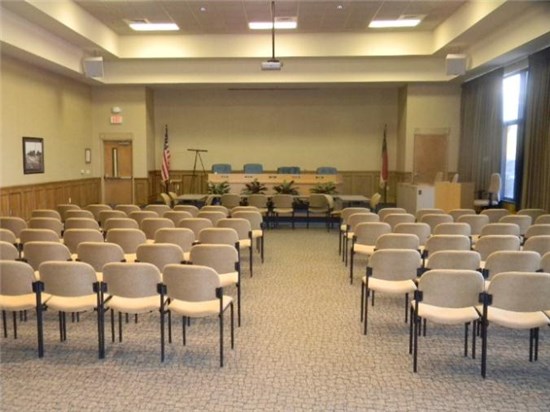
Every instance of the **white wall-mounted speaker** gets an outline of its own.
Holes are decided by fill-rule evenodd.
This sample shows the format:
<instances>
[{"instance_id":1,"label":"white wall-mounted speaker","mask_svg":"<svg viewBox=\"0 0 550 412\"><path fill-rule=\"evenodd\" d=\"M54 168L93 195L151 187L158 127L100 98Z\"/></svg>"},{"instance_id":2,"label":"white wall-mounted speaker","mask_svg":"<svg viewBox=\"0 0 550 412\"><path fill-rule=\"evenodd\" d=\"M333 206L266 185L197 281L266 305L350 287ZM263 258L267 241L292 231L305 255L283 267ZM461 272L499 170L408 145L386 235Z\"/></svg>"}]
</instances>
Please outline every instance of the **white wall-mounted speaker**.
<instances>
[{"instance_id":1,"label":"white wall-mounted speaker","mask_svg":"<svg viewBox=\"0 0 550 412\"><path fill-rule=\"evenodd\" d=\"M84 74L88 77L96 78L97 77L103 77L104 72L103 67L103 57L88 57L83 60L83 66Z\"/></svg>"},{"instance_id":2,"label":"white wall-mounted speaker","mask_svg":"<svg viewBox=\"0 0 550 412\"><path fill-rule=\"evenodd\" d=\"M467 55L463 54L448 54L446 57L446 75L462 75L466 73L467 67L468 59Z\"/></svg>"}]
</instances>

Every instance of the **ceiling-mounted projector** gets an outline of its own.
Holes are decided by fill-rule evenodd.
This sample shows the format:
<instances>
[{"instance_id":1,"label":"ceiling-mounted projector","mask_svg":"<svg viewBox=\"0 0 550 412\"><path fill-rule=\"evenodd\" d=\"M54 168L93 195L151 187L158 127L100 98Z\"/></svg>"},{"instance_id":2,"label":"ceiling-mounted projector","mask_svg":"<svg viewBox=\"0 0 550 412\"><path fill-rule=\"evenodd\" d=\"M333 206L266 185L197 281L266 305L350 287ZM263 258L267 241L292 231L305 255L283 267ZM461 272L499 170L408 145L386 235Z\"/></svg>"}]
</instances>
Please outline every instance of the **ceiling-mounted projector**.
<instances>
[{"instance_id":1,"label":"ceiling-mounted projector","mask_svg":"<svg viewBox=\"0 0 550 412\"><path fill-rule=\"evenodd\" d=\"M261 69L264 70L281 70L283 63L280 61L276 59L270 59L261 63Z\"/></svg>"}]
</instances>

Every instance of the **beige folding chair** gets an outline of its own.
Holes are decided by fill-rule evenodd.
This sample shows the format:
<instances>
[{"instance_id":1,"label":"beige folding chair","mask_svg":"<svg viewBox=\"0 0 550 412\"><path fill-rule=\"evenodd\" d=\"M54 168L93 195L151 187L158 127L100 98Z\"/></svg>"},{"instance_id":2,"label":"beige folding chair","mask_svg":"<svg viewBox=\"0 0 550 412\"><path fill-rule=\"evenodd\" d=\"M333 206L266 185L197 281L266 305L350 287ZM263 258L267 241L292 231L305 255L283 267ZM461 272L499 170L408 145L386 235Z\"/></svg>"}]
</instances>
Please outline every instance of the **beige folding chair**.
<instances>
[{"instance_id":1,"label":"beige folding chair","mask_svg":"<svg viewBox=\"0 0 550 412\"><path fill-rule=\"evenodd\" d=\"M156 213L157 213L158 217L163 217L164 213L168 212L172 210L170 206L167 204L149 204L145 206L144 210L147 211L152 211Z\"/></svg>"},{"instance_id":2,"label":"beige folding chair","mask_svg":"<svg viewBox=\"0 0 550 412\"><path fill-rule=\"evenodd\" d=\"M495 223L499 222L501 218L510 214L510 211L506 209L502 208L494 208L490 209L485 209L480 212L481 215L486 215L489 219L489 223Z\"/></svg>"},{"instance_id":3,"label":"beige folding chair","mask_svg":"<svg viewBox=\"0 0 550 412\"><path fill-rule=\"evenodd\" d=\"M99 212L103 210L110 210L113 208L109 205L105 204L90 204L85 207L85 210L87 210L91 212L94 216L95 220L99 221Z\"/></svg>"},{"instance_id":4,"label":"beige folding chair","mask_svg":"<svg viewBox=\"0 0 550 412\"><path fill-rule=\"evenodd\" d=\"M537 272L541 267L541 257L536 251L495 251L487 257L483 271L484 277L487 279L485 284L487 289L493 277L500 273L513 271L522 272Z\"/></svg>"},{"instance_id":5,"label":"beige folding chair","mask_svg":"<svg viewBox=\"0 0 550 412\"><path fill-rule=\"evenodd\" d=\"M390 213L392 214L387 214L382 221L389 224L393 231L396 225L402 223L414 223L416 219L414 215L409 213Z\"/></svg>"},{"instance_id":6,"label":"beige folding chair","mask_svg":"<svg viewBox=\"0 0 550 412\"><path fill-rule=\"evenodd\" d=\"M517 224L509 223L489 223L483 227L479 235L479 237L490 235L511 235L515 236L520 237L520 229Z\"/></svg>"},{"instance_id":7,"label":"beige folding chair","mask_svg":"<svg viewBox=\"0 0 550 412\"><path fill-rule=\"evenodd\" d=\"M474 209L464 208L459 208L457 209L453 209L448 212L448 214L452 216L455 223L456 222L457 222L459 217L463 215L470 214L476 214L475 210Z\"/></svg>"},{"instance_id":8,"label":"beige folding chair","mask_svg":"<svg viewBox=\"0 0 550 412\"><path fill-rule=\"evenodd\" d=\"M394 207L386 207L379 210L378 209L378 214L381 222L382 221L383 221L387 215L395 213L407 213L406 209L402 208Z\"/></svg>"},{"instance_id":9,"label":"beige folding chair","mask_svg":"<svg viewBox=\"0 0 550 412\"><path fill-rule=\"evenodd\" d=\"M124 252L126 261L131 262L135 261L136 257L135 255L138 246L142 244L146 243L146 236L144 232L138 229L130 229L117 228L107 231L106 242L115 243L122 247Z\"/></svg>"},{"instance_id":10,"label":"beige folding chair","mask_svg":"<svg viewBox=\"0 0 550 412\"><path fill-rule=\"evenodd\" d=\"M396 225L394 229L394 233L404 233L415 234L419 239L419 247L422 254L424 249L427 241L431 234L431 229L429 225L425 223L416 222L414 223L401 223Z\"/></svg>"},{"instance_id":11,"label":"beige folding chair","mask_svg":"<svg viewBox=\"0 0 550 412\"><path fill-rule=\"evenodd\" d=\"M466 223L451 222L453 223L441 223L435 226L433 233L435 235L462 235L470 237L471 235L471 227Z\"/></svg>"},{"instance_id":12,"label":"beige folding chair","mask_svg":"<svg viewBox=\"0 0 550 412\"><path fill-rule=\"evenodd\" d=\"M239 218L226 218L218 220L217 227L226 228L230 228L234 229L237 233L239 240L238 244L239 248L239 251L248 250L249 258L249 267L250 277L254 276L253 275L253 249L252 228L250 223L247 219ZM243 254L239 253L239 258Z\"/></svg>"},{"instance_id":13,"label":"beige folding chair","mask_svg":"<svg viewBox=\"0 0 550 412\"><path fill-rule=\"evenodd\" d=\"M550 224L550 214L545 214L537 217L535 221L535 224Z\"/></svg>"},{"instance_id":14,"label":"beige folding chair","mask_svg":"<svg viewBox=\"0 0 550 412\"><path fill-rule=\"evenodd\" d=\"M63 222L65 222L66 218L66 212L70 210L79 210L81 209L79 205L73 204L58 204L56 208L56 209L59 213Z\"/></svg>"},{"instance_id":15,"label":"beige folding chair","mask_svg":"<svg viewBox=\"0 0 550 412\"><path fill-rule=\"evenodd\" d=\"M361 319L364 323L363 333L367 335L369 297L374 307L374 297L375 292L385 293L395 295L405 295L405 322L407 322L409 299L409 293L416 291L415 281L417 277L417 271L421 265L421 259L420 255L417 251L404 249L385 249L375 251L371 256L368 263L366 276L362 277L361 300Z\"/></svg>"},{"instance_id":16,"label":"beige folding chair","mask_svg":"<svg viewBox=\"0 0 550 412\"><path fill-rule=\"evenodd\" d=\"M135 220L138 224L141 229L141 223L143 219L148 218L156 218L160 217L157 212L151 210L145 211L147 210L142 210L138 211L133 211L128 214L128 217Z\"/></svg>"},{"instance_id":17,"label":"beige folding chair","mask_svg":"<svg viewBox=\"0 0 550 412\"><path fill-rule=\"evenodd\" d=\"M7 312L12 312L13 326L13 333L14 339L17 339L17 313L23 311L34 309L36 308L36 296L33 290L33 284L36 280L33 268L26 263L13 260L6 260L2 257L0 260L0 309L2 312L2 317L4 337L8 337L7 328Z\"/></svg>"},{"instance_id":18,"label":"beige folding chair","mask_svg":"<svg viewBox=\"0 0 550 412\"><path fill-rule=\"evenodd\" d=\"M68 229L64 231L63 239L65 246L67 246L71 254L76 254L78 245L83 242L102 242L104 239L103 234L97 230L93 229Z\"/></svg>"},{"instance_id":19,"label":"beige folding chair","mask_svg":"<svg viewBox=\"0 0 550 412\"><path fill-rule=\"evenodd\" d=\"M324 217L325 221L325 225L328 231L330 228L330 220L332 209L333 211L334 202L331 196L326 194L314 193L309 196L308 201L308 206L306 212L306 227L309 228L310 217L316 216L320 216Z\"/></svg>"},{"instance_id":20,"label":"beige folding chair","mask_svg":"<svg viewBox=\"0 0 550 412\"><path fill-rule=\"evenodd\" d=\"M97 231L101 230L99 224L95 219L91 218L72 218L72 217L65 220L64 225L64 230L73 229L92 229Z\"/></svg>"},{"instance_id":21,"label":"beige folding chair","mask_svg":"<svg viewBox=\"0 0 550 412\"><path fill-rule=\"evenodd\" d=\"M90 264L95 270L98 282L103 280L103 268L107 263L126 262L123 249L117 243L103 242L81 242L77 248L77 261L81 261Z\"/></svg>"},{"instance_id":22,"label":"beige folding chair","mask_svg":"<svg viewBox=\"0 0 550 412\"><path fill-rule=\"evenodd\" d=\"M295 221L294 198L292 195L286 194L275 194L272 198L272 206L273 204L272 215L275 220L275 225L278 226L281 219L281 217L290 217L293 230L295 227Z\"/></svg>"},{"instance_id":23,"label":"beige folding chair","mask_svg":"<svg viewBox=\"0 0 550 412\"><path fill-rule=\"evenodd\" d=\"M250 222L252 233L252 240L256 242L256 247L260 254L262 264L264 261L264 248L265 244L264 237L265 239L264 232L265 226L262 215L259 211L255 210L247 210L235 211L235 208L232 214L233 218L242 218L247 220Z\"/></svg>"},{"instance_id":24,"label":"beige folding chair","mask_svg":"<svg viewBox=\"0 0 550 412\"><path fill-rule=\"evenodd\" d=\"M522 250L530 251L534 251L538 252L542 256L549 252L550 252L550 235L537 235L528 238L525 242L523 246Z\"/></svg>"},{"instance_id":25,"label":"beige folding chair","mask_svg":"<svg viewBox=\"0 0 550 412\"><path fill-rule=\"evenodd\" d=\"M18 243L18 241L14 233L8 229L4 229L0 228L0 241L7 242L11 244L15 247L17 247Z\"/></svg>"},{"instance_id":26,"label":"beige folding chair","mask_svg":"<svg viewBox=\"0 0 550 412\"><path fill-rule=\"evenodd\" d=\"M31 265L35 271L35 275L38 279L39 276L38 272L40 264L47 261L72 261L71 253L67 246L59 242L39 241L32 241L24 243L23 250L24 261Z\"/></svg>"},{"instance_id":27,"label":"beige folding chair","mask_svg":"<svg viewBox=\"0 0 550 412\"><path fill-rule=\"evenodd\" d=\"M470 250L439 250L430 254L429 267L424 268L427 270L436 269L446 269L469 270L480 270L481 258L479 252Z\"/></svg>"},{"instance_id":28,"label":"beige folding chair","mask_svg":"<svg viewBox=\"0 0 550 412\"><path fill-rule=\"evenodd\" d=\"M161 273L162 273L165 266L169 264L183 264L183 250L177 245L169 243L155 243L153 244L143 244L138 246L136 252L136 262L146 262L155 265Z\"/></svg>"},{"instance_id":29,"label":"beige folding chair","mask_svg":"<svg viewBox=\"0 0 550 412\"><path fill-rule=\"evenodd\" d=\"M252 194L247 197L247 202L249 206L253 206L257 208L262 215L263 216L267 216L268 212L269 212L268 205L268 198L266 195L262 194Z\"/></svg>"},{"instance_id":30,"label":"beige folding chair","mask_svg":"<svg viewBox=\"0 0 550 412\"><path fill-rule=\"evenodd\" d=\"M187 218L191 218L193 217L191 213L185 211L181 211L171 210L172 211L165 212L162 218L166 218L171 220L175 223L174 224L176 228L180 220Z\"/></svg>"},{"instance_id":31,"label":"beige folding chair","mask_svg":"<svg viewBox=\"0 0 550 412\"><path fill-rule=\"evenodd\" d=\"M370 213L370 209L365 207L348 207L341 210L340 215L339 238L339 255L341 255L344 244L344 239L348 230L348 220L350 216L356 213Z\"/></svg>"},{"instance_id":32,"label":"beige folding chair","mask_svg":"<svg viewBox=\"0 0 550 412\"><path fill-rule=\"evenodd\" d=\"M470 239L466 236L462 235L434 235L427 240L424 250L424 267L430 267L429 259L431 254L438 251L445 250L471 250L471 243Z\"/></svg>"},{"instance_id":33,"label":"beige folding chair","mask_svg":"<svg viewBox=\"0 0 550 412\"><path fill-rule=\"evenodd\" d=\"M98 222L98 220L91 211L83 209L69 209L64 213L65 219L65 221L70 218L83 218L92 219Z\"/></svg>"},{"instance_id":34,"label":"beige folding chair","mask_svg":"<svg viewBox=\"0 0 550 412\"><path fill-rule=\"evenodd\" d=\"M200 210L197 216L199 218L205 218L211 221L214 228L217 224L219 220L227 218L228 215L221 211L207 210Z\"/></svg>"},{"instance_id":35,"label":"beige folding chair","mask_svg":"<svg viewBox=\"0 0 550 412\"><path fill-rule=\"evenodd\" d=\"M212 228L206 228L200 231L198 240L198 244L222 244L234 246L237 250L239 247L239 237L237 232L235 229L228 227L214 227Z\"/></svg>"},{"instance_id":36,"label":"beige folding chair","mask_svg":"<svg viewBox=\"0 0 550 412\"><path fill-rule=\"evenodd\" d=\"M0 239L0 260L15 260L19 259L19 251L15 245L11 242L1 241Z\"/></svg>"},{"instance_id":37,"label":"beige folding chair","mask_svg":"<svg viewBox=\"0 0 550 412\"><path fill-rule=\"evenodd\" d=\"M174 208L175 211L185 211L191 213L192 217L197 217L197 216L199 212L199 208L193 205L178 205L174 206Z\"/></svg>"},{"instance_id":38,"label":"beige folding chair","mask_svg":"<svg viewBox=\"0 0 550 412\"><path fill-rule=\"evenodd\" d=\"M195 217L197 218L190 218L182 219L178 224L178 228L186 228L192 230L195 236L195 239L198 239L200 231L205 228L214 227L210 219Z\"/></svg>"},{"instance_id":39,"label":"beige folding chair","mask_svg":"<svg viewBox=\"0 0 550 412\"><path fill-rule=\"evenodd\" d=\"M134 211L140 211L141 209L138 205L132 204L119 204L115 206L115 210L119 210L125 212L127 216L128 214Z\"/></svg>"},{"instance_id":40,"label":"beige folding chair","mask_svg":"<svg viewBox=\"0 0 550 412\"><path fill-rule=\"evenodd\" d=\"M241 202L241 196L237 194L232 193L228 193L226 194L222 194L220 198L220 201L221 205L225 207L231 212L233 208L240 206Z\"/></svg>"},{"instance_id":41,"label":"beige folding chair","mask_svg":"<svg viewBox=\"0 0 550 412\"><path fill-rule=\"evenodd\" d=\"M205 205L198 211L201 212L220 212L224 214L224 218L230 215L229 210L228 208L222 205Z\"/></svg>"},{"instance_id":42,"label":"beige folding chair","mask_svg":"<svg viewBox=\"0 0 550 412\"><path fill-rule=\"evenodd\" d=\"M365 223L360 223L355 227L352 242L350 249L350 284L353 284L353 274L355 255L359 254L368 258L374 253L377 239L382 235L392 232L389 224L384 222L367 222Z\"/></svg>"},{"instance_id":43,"label":"beige folding chair","mask_svg":"<svg viewBox=\"0 0 550 412\"><path fill-rule=\"evenodd\" d=\"M128 217L124 218L110 218L105 222L103 227L103 231L105 235L112 229L118 228L121 229L139 229L139 225L137 221Z\"/></svg>"},{"instance_id":44,"label":"beige folding chair","mask_svg":"<svg viewBox=\"0 0 550 412\"><path fill-rule=\"evenodd\" d=\"M476 242L483 227L484 226L490 223L488 215L483 215L481 214L477 215L463 215L458 218L458 223L466 223L470 225L471 230L471 234L472 244Z\"/></svg>"},{"instance_id":45,"label":"beige folding chair","mask_svg":"<svg viewBox=\"0 0 550 412\"><path fill-rule=\"evenodd\" d=\"M535 223L538 217L544 215L548 213L545 209L537 208L525 208L527 209L522 209L517 212L518 215L527 215L531 217L531 222Z\"/></svg>"},{"instance_id":46,"label":"beige folding chair","mask_svg":"<svg viewBox=\"0 0 550 412\"><path fill-rule=\"evenodd\" d=\"M161 310L161 360L164 360L165 345L164 332L164 318L166 313L172 313L182 316L183 338L184 346L186 342L186 330L187 318L197 318L211 316L217 316L219 320L220 342L220 368L224 363L224 312L229 306L231 315L231 348L234 349L233 306L233 301L231 297L223 294L222 282L215 270L209 267L190 265L168 265L165 269L163 280L164 285L161 289L161 299L163 303Z\"/></svg>"},{"instance_id":47,"label":"beige folding chair","mask_svg":"<svg viewBox=\"0 0 550 412\"><path fill-rule=\"evenodd\" d=\"M380 235L376 241L375 250L390 249L409 249L419 251L419 238L415 234L393 233L388 233Z\"/></svg>"},{"instance_id":48,"label":"beige folding chair","mask_svg":"<svg viewBox=\"0 0 550 412\"><path fill-rule=\"evenodd\" d=\"M191 264L211 267L215 270L219 277L222 287L236 286L237 292L238 326L241 322L241 272L239 262L239 257L237 251L234 246L217 244L207 244L205 245L196 245L192 247L190 254L190 260Z\"/></svg>"},{"instance_id":49,"label":"beige folding chair","mask_svg":"<svg viewBox=\"0 0 550 412\"><path fill-rule=\"evenodd\" d=\"M381 220L377 214L370 212L360 212L358 213L354 213L350 215L346 218L347 223L344 235L342 261L344 261L347 267L348 261L348 251L350 242L352 242L355 232L355 228L361 223L375 222L379 222Z\"/></svg>"},{"instance_id":50,"label":"beige folding chair","mask_svg":"<svg viewBox=\"0 0 550 412\"><path fill-rule=\"evenodd\" d=\"M38 306L37 315L39 342L39 356L42 357L44 351L43 332L43 313L46 305L49 310L59 312L60 341L67 341L67 331L66 312L73 313L95 310L97 314L97 323L96 328L98 335L98 348L99 358L104 358L104 338L102 318L102 303L103 299L100 284L97 280L94 268L89 264L82 262L68 262L48 261L41 264L39 268L40 276L39 284L36 288Z\"/></svg>"},{"instance_id":51,"label":"beige folding chair","mask_svg":"<svg viewBox=\"0 0 550 412\"><path fill-rule=\"evenodd\" d=\"M418 222L422 222L422 218L424 215L431 214L446 214L446 213L443 209L437 208L422 208L417 210L415 215L416 217L416 221Z\"/></svg>"},{"instance_id":52,"label":"beige folding chair","mask_svg":"<svg viewBox=\"0 0 550 412\"><path fill-rule=\"evenodd\" d=\"M57 234L57 233L49 229L32 229L23 229L20 234L19 246L22 251L26 243L34 241L44 241L61 243L61 240Z\"/></svg>"},{"instance_id":53,"label":"beige folding chair","mask_svg":"<svg viewBox=\"0 0 550 412\"><path fill-rule=\"evenodd\" d=\"M21 218L17 217L0 216L0 228L10 230L15 236L19 243L20 234L22 230L27 228L27 222Z\"/></svg>"},{"instance_id":54,"label":"beige folding chair","mask_svg":"<svg viewBox=\"0 0 550 412\"><path fill-rule=\"evenodd\" d=\"M502 251L506 250L513 251L520 251L520 240L517 236L511 235L488 235L486 236L480 237L474 247L474 249L480 253L481 257L481 268L483 269L485 266L485 262L491 253L498 251Z\"/></svg>"},{"instance_id":55,"label":"beige folding chair","mask_svg":"<svg viewBox=\"0 0 550 412\"><path fill-rule=\"evenodd\" d=\"M104 227L106 222L108 219L119 218L128 218L127 214L123 211L119 210L102 210L98 212L99 219L98 220L101 227Z\"/></svg>"},{"instance_id":56,"label":"beige folding chair","mask_svg":"<svg viewBox=\"0 0 550 412\"><path fill-rule=\"evenodd\" d=\"M527 228L527 229L524 235L524 239L526 240L531 237L535 236L546 235L550 235L550 223L548 224L533 224Z\"/></svg>"},{"instance_id":57,"label":"beige folding chair","mask_svg":"<svg viewBox=\"0 0 550 412\"><path fill-rule=\"evenodd\" d=\"M512 214L502 217L499 221L499 223L509 223L518 225L520 230L520 235L523 237L527 230L532 223L532 219L531 216L527 215Z\"/></svg>"},{"instance_id":58,"label":"beige folding chair","mask_svg":"<svg viewBox=\"0 0 550 412\"><path fill-rule=\"evenodd\" d=\"M428 224L430 227L433 234L437 226L444 223L453 223L454 221L451 215L443 213L432 214L428 213L421 216L420 222Z\"/></svg>"},{"instance_id":59,"label":"beige folding chair","mask_svg":"<svg viewBox=\"0 0 550 412\"><path fill-rule=\"evenodd\" d=\"M147 239L152 242L154 240L156 231L163 228L176 228L174 223L171 219L158 217L156 218L146 218L141 221L141 229L145 234Z\"/></svg>"},{"instance_id":60,"label":"beige folding chair","mask_svg":"<svg viewBox=\"0 0 550 412\"><path fill-rule=\"evenodd\" d=\"M550 252L547 252L542 256L540 264L542 272L550 273ZM550 310L546 312L549 316L550 318Z\"/></svg>"},{"instance_id":61,"label":"beige folding chair","mask_svg":"<svg viewBox=\"0 0 550 412\"><path fill-rule=\"evenodd\" d=\"M179 246L183 252L182 261L189 261L189 255L191 248L196 240L194 232L190 229L177 227L179 228L163 228L156 231L155 236L155 243L171 243Z\"/></svg>"},{"instance_id":62,"label":"beige folding chair","mask_svg":"<svg viewBox=\"0 0 550 412\"><path fill-rule=\"evenodd\" d=\"M28 228L33 229L48 229L54 231L60 239L62 237L63 229L63 224L60 219L47 217L37 217L29 219L28 224Z\"/></svg>"},{"instance_id":63,"label":"beige folding chair","mask_svg":"<svg viewBox=\"0 0 550 412\"><path fill-rule=\"evenodd\" d=\"M480 294L484 289L484 283L482 275L478 271L466 270L434 269L426 272L419 278L414 300L411 304L412 316L409 333L409 348L413 353L413 372L417 372L419 326L421 320L447 325L465 325L464 348L464 356L468 357L468 332L470 323L474 322L474 331L480 316L476 309ZM472 357L475 358L475 332L472 332Z\"/></svg>"},{"instance_id":64,"label":"beige folding chair","mask_svg":"<svg viewBox=\"0 0 550 412\"><path fill-rule=\"evenodd\" d=\"M500 173L493 173L490 177L490 181L489 186L483 197L479 199L475 199L473 204L474 208L481 209L487 208L498 207L500 200L500 193L502 185Z\"/></svg>"},{"instance_id":65,"label":"beige folding chair","mask_svg":"<svg viewBox=\"0 0 550 412\"><path fill-rule=\"evenodd\" d=\"M158 286L161 282L161 273L155 265L148 263L109 263L104 266L103 273L103 281L105 290L107 297L104 303L105 307L101 310L102 316L105 310L110 310L111 318L111 328L112 342L115 342L115 335L114 312L118 312L118 322L119 342L122 342L122 314L131 314L135 315L147 313L154 311L160 311L161 307L161 303L158 291Z\"/></svg>"},{"instance_id":66,"label":"beige folding chair","mask_svg":"<svg viewBox=\"0 0 550 412\"><path fill-rule=\"evenodd\" d=\"M548 307L550 292L550 273L520 272L504 272L494 276L483 299L482 344L482 355L481 374L485 379L486 375L488 334L488 325L496 325L514 329L530 331L529 343L529 361L538 360L538 350L539 328L550 324L550 318L543 313Z\"/></svg>"},{"instance_id":67,"label":"beige folding chair","mask_svg":"<svg viewBox=\"0 0 550 412\"><path fill-rule=\"evenodd\" d=\"M60 214L57 210L49 209L35 209L31 211L31 218L40 218L38 217L51 218L56 219L60 221L62 220L62 218Z\"/></svg>"}]
</instances>

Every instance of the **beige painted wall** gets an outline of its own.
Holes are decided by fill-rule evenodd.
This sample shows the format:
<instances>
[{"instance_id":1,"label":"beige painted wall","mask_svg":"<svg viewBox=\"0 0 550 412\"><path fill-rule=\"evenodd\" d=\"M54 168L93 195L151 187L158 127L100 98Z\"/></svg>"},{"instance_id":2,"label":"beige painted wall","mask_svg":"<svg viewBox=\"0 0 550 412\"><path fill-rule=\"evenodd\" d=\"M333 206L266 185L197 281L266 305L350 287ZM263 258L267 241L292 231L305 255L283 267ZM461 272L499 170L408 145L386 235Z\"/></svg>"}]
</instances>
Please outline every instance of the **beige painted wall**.
<instances>
[{"instance_id":1,"label":"beige painted wall","mask_svg":"<svg viewBox=\"0 0 550 412\"><path fill-rule=\"evenodd\" d=\"M280 166L300 166L302 170L313 171L319 166L330 165L342 170L379 170L384 123L388 125L388 151L396 153L397 88L393 87L356 89L349 88L290 90L262 90L258 91L226 90L155 90L156 149L156 169L160 168L163 132L165 123L169 126L170 143L173 169L193 169L194 154L188 148L209 150L203 156L205 168L209 171L212 163L231 163L234 170L242 170L243 163L254 162L262 163L265 170L273 170ZM395 156L390 156L390 170L395 170Z\"/></svg>"},{"instance_id":2,"label":"beige painted wall","mask_svg":"<svg viewBox=\"0 0 550 412\"><path fill-rule=\"evenodd\" d=\"M6 56L2 56L0 69L1 95L0 180L1 187L77 179L93 176L81 170L92 170L84 161L84 148L92 146L91 88L88 86L46 71L37 69L30 65ZM45 172L41 174L23 174L22 136L44 138Z\"/></svg>"},{"instance_id":3,"label":"beige painted wall","mask_svg":"<svg viewBox=\"0 0 550 412\"><path fill-rule=\"evenodd\" d=\"M103 147L99 136L106 134L129 133L133 134L133 177L144 178L148 176L147 147L147 119L146 88L139 86L116 86L104 87L100 86L92 88L93 106L93 128L92 133L94 141L94 174L102 176L102 166L101 159ZM111 107L120 107L123 120L122 124L114 125L110 124Z\"/></svg>"}]
</instances>

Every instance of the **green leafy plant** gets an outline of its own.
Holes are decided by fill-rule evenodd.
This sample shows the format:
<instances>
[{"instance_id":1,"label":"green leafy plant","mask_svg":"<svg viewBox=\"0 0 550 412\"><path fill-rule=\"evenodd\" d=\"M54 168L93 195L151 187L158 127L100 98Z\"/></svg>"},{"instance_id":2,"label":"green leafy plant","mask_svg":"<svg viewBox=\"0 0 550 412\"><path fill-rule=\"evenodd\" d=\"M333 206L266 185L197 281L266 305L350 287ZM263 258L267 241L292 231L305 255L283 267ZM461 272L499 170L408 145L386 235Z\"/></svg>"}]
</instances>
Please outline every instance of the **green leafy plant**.
<instances>
[{"instance_id":1,"label":"green leafy plant","mask_svg":"<svg viewBox=\"0 0 550 412\"><path fill-rule=\"evenodd\" d=\"M254 179L254 180L250 182L245 184L245 188L243 188L242 193L245 194L264 194L264 193L267 189L265 185L257 180L258 179Z\"/></svg>"},{"instance_id":2,"label":"green leafy plant","mask_svg":"<svg viewBox=\"0 0 550 412\"><path fill-rule=\"evenodd\" d=\"M283 194L298 195L298 191L294 186L295 182L292 180L288 182L285 179L282 183L273 187L274 191L279 194Z\"/></svg>"},{"instance_id":3,"label":"green leafy plant","mask_svg":"<svg viewBox=\"0 0 550 412\"><path fill-rule=\"evenodd\" d=\"M330 182L320 183L317 184L312 188L310 190L311 193L330 194L335 194L337 193L336 188L336 186L334 182L328 181Z\"/></svg>"},{"instance_id":4,"label":"green leafy plant","mask_svg":"<svg viewBox=\"0 0 550 412\"><path fill-rule=\"evenodd\" d=\"M230 186L228 182L226 181L222 181L224 182L216 183L208 183L208 194L214 194L218 195L225 194L230 192Z\"/></svg>"}]
</instances>

